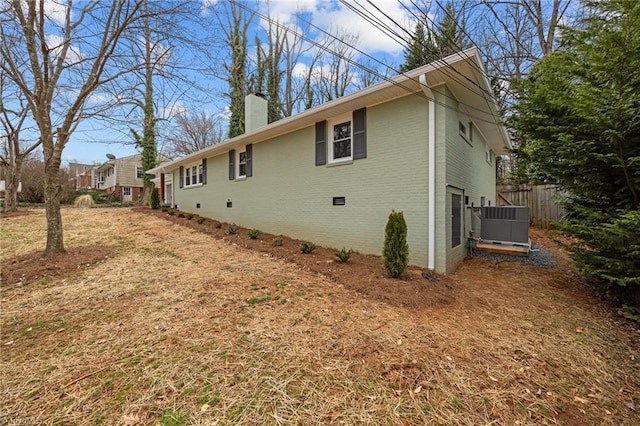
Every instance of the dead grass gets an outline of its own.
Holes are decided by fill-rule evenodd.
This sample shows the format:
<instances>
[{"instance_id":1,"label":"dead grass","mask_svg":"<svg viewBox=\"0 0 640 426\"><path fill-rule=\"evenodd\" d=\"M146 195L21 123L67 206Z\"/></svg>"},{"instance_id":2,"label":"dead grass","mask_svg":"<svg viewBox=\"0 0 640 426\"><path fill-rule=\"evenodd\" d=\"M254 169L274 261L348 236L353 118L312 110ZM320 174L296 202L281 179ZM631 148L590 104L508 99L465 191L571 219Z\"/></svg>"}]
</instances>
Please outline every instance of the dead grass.
<instances>
[{"instance_id":1,"label":"dead grass","mask_svg":"<svg viewBox=\"0 0 640 426\"><path fill-rule=\"evenodd\" d=\"M464 424L635 425L640 423L639 333L621 323L607 308L585 294L564 257L553 271L509 263L492 264L477 258L466 262L451 280L453 300L423 308L403 308L346 288L337 274L329 278L304 266L240 247L238 241L225 242L189 228L130 209L63 210L66 248L82 247L83 252L109 246L109 256L64 274L3 283L1 301L0 419L29 419L42 424L106 425L253 424ZM35 211L28 215L0 218L1 265L44 249L44 212Z\"/></svg>"}]
</instances>

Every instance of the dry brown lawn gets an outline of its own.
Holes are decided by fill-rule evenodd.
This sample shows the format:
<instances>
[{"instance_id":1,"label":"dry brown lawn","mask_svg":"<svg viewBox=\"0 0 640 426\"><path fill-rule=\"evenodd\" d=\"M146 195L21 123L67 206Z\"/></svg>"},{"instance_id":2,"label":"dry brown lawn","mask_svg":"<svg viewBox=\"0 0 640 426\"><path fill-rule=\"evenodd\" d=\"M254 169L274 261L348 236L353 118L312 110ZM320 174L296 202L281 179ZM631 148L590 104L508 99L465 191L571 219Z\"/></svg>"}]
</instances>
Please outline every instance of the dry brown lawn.
<instances>
[{"instance_id":1,"label":"dry brown lawn","mask_svg":"<svg viewBox=\"0 0 640 426\"><path fill-rule=\"evenodd\" d=\"M356 255L345 265L332 262L329 249L296 257L296 242L286 239L280 256L268 239L251 240L241 232L234 236L201 232L195 221L181 222L154 212L97 208L63 210L67 256L48 260L41 257L46 234L43 210L0 218L1 267L0 424L119 425L345 424L450 425L640 425L640 334L599 301L587 294L565 257L542 232L534 231L536 242L558 252L559 264L553 271L510 262L493 263L477 258L466 261L455 274L436 283L419 278L419 271L412 269L396 298L375 257ZM422 303L407 303L410 292Z\"/></svg>"}]
</instances>

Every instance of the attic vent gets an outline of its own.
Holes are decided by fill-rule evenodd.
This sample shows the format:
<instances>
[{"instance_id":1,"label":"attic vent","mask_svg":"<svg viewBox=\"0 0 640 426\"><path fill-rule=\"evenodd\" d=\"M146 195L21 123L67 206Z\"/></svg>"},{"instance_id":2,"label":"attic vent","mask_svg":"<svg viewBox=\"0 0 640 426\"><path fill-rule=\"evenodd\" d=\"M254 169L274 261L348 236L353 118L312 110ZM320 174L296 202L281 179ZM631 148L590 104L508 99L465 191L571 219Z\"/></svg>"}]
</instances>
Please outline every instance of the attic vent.
<instances>
[{"instance_id":1,"label":"attic vent","mask_svg":"<svg viewBox=\"0 0 640 426\"><path fill-rule=\"evenodd\" d=\"M485 241L496 242L501 242L515 244L529 244L529 239L528 234L530 213L528 207L500 206L495 206L491 207L482 207L481 232L481 239Z\"/></svg>"}]
</instances>

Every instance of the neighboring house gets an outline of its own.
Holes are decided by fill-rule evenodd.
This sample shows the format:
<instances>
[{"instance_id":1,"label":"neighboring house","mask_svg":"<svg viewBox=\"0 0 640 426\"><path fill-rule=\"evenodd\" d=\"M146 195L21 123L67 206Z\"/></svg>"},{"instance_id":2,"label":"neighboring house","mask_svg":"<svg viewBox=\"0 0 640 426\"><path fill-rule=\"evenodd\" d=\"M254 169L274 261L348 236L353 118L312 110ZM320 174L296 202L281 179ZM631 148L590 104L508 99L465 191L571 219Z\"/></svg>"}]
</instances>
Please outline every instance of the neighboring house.
<instances>
[{"instance_id":1,"label":"neighboring house","mask_svg":"<svg viewBox=\"0 0 640 426\"><path fill-rule=\"evenodd\" d=\"M91 189L95 188L96 184L95 170L98 166L94 165L70 162L68 167L69 173L69 179L70 179L72 188L76 190L87 189Z\"/></svg>"},{"instance_id":2,"label":"neighboring house","mask_svg":"<svg viewBox=\"0 0 640 426\"><path fill-rule=\"evenodd\" d=\"M267 125L266 99L250 94L246 100L246 133L150 170L159 179L162 198L182 210L274 234L281 234L331 247L347 247L364 253L381 254L387 217L392 210L403 212L407 224L411 263L443 273L451 273L466 255L466 238L470 233L472 207L486 203L495 204L495 156L509 146L507 132L498 123L498 110L477 49L472 48L301 113Z\"/></svg>"},{"instance_id":3,"label":"neighboring house","mask_svg":"<svg viewBox=\"0 0 640 426\"><path fill-rule=\"evenodd\" d=\"M141 160L141 154L138 154L130 156L109 160L101 165L96 167L94 172L96 183L94 188L101 190L114 195L118 200L122 202L139 200L142 196L144 171ZM165 157L159 154L158 159L159 162L169 160Z\"/></svg>"}]
</instances>

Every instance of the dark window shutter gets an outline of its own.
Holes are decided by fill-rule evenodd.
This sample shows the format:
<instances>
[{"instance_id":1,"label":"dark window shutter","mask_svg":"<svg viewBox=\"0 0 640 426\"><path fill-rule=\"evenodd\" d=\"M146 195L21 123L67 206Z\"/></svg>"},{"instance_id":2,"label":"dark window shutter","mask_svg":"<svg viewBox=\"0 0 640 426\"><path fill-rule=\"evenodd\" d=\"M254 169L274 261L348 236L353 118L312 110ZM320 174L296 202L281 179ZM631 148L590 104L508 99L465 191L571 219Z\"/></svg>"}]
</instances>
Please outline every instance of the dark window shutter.
<instances>
[{"instance_id":1,"label":"dark window shutter","mask_svg":"<svg viewBox=\"0 0 640 426\"><path fill-rule=\"evenodd\" d=\"M184 184L184 167L182 166L180 166L179 171L179 187L182 188L183 188Z\"/></svg>"},{"instance_id":2,"label":"dark window shutter","mask_svg":"<svg viewBox=\"0 0 640 426\"><path fill-rule=\"evenodd\" d=\"M246 152L246 169L245 176L247 177L251 177L252 175L252 144L248 144L245 148Z\"/></svg>"},{"instance_id":3,"label":"dark window shutter","mask_svg":"<svg viewBox=\"0 0 640 426\"><path fill-rule=\"evenodd\" d=\"M367 154L366 133L366 108L362 108L353 112L353 158L355 159L366 158Z\"/></svg>"},{"instance_id":4,"label":"dark window shutter","mask_svg":"<svg viewBox=\"0 0 640 426\"><path fill-rule=\"evenodd\" d=\"M315 156L315 162L316 166L326 164L327 159L326 134L326 121L323 121L316 123L315 134L315 149L316 147Z\"/></svg>"},{"instance_id":5,"label":"dark window shutter","mask_svg":"<svg viewBox=\"0 0 640 426\"><path fill-rule=\"evenodd\" d=\"M207 182L207 160L206 158L202 160L202 184L206 184Z\"/></svg>"},{"instance_id":6,"label":"dark window shutter","mask_svg":"<svg viewBox=\"0 0 640 426\"><path fill-rule=\"evenodd\" d=\"M229 180L234 180L235 178L235 150L230 150L229 153Z\"/></svg>"}]
</instances>

